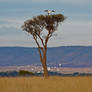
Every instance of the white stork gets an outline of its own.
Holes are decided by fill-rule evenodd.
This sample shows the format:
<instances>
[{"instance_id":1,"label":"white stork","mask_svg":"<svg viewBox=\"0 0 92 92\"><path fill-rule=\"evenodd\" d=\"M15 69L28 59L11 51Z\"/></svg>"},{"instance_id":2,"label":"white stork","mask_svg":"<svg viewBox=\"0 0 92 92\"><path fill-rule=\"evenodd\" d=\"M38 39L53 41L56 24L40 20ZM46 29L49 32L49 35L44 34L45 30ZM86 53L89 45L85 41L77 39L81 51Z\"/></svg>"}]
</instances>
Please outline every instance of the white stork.
<instances>
[{"instance_id":1,"label":"white stork","mask_svg":"<svg viewBox=\"0 0 92 92\"><path fill-rule=\"evenodd\" d=\"M43 12L47 12L48 14L49 15L54 12L56 11L52 10L46 10Z\"/></svg>"}]
</instances>

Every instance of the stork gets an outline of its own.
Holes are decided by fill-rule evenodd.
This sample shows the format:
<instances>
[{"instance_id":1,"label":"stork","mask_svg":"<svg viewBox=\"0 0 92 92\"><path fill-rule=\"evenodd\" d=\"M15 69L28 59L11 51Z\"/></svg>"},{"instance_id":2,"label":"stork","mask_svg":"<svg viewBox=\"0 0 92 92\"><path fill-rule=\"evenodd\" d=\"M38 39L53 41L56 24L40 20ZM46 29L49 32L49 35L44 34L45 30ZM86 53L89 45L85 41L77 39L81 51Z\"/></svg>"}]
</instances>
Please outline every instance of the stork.
<instances>
[{"instance_id":1,"label":"stork","mask_svg":"<svg viewBox=\"0 0 92 92\"><path fill-rule=\"evenodd\" d=\"M48 13L48 15L49 15L54 12L56 11L52 10L45 10L43 11Z\"/></svg>"}]
</instances>

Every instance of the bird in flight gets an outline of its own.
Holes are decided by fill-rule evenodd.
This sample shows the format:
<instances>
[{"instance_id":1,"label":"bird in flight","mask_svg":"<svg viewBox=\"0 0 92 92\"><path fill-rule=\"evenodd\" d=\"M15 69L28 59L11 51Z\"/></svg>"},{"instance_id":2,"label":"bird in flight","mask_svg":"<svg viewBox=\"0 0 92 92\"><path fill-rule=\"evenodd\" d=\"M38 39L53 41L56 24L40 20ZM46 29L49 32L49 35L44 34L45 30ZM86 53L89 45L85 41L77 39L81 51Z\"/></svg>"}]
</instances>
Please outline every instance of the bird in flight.
<instances>
[{"instance_id":1,"label":"bird in flight","mask_svg":"<svg viewBox=\"0 0 92 92\"><path fill-rule=\"evenodd\" d=\"M53 10L45 10L43 11L48 13L48 15L51 15L49 14L56 12Z\"/></svg>"}]
</instances>

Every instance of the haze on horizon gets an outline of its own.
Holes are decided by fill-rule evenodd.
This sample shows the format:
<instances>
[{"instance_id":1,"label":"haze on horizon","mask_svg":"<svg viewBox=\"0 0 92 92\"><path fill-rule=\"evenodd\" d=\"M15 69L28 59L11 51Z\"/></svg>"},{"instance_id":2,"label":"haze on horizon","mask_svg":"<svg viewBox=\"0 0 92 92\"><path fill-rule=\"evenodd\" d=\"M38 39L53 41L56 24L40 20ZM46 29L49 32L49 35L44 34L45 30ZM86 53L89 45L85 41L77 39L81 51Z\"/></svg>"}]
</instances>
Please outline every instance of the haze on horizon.
<instances>
[{"instance_id":1,"label":"haze on horizon","mask_svg":"<svg viewBox=\"0 0 92 92\"><path fill-rule=\"evenodd\" d=\"M34 41L30 35L22 31L21 26L23 25L24 21L29 19L36 15L45 14L44 11L44 10L49 9L54 10L57 12L55 13L60 13L64 14L67 18L63 24L59 26L57 33L56 31L57 36L51 38L51 39L49 42L48 46L52 47L52 46L56 47L57 46L64 46L79 45L88 46L92 46L92 0L61 0L63 1L59 0L0 0L0 46L16 46L31 47L36 46L35 42Z\"/></svg>"}]
</instances>

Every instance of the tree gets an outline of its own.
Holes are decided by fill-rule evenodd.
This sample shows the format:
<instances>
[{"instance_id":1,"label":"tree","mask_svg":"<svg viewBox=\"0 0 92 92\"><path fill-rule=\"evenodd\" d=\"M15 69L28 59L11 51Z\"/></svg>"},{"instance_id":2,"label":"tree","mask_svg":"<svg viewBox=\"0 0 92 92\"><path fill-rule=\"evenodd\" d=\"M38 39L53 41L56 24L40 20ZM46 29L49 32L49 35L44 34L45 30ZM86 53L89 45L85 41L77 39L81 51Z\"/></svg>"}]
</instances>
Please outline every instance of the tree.
<instances>
[{"instance_id":1,"label":"tree","mask_svg":"<svg viewBox=\"0 0 92 92\"><path fill-rule=\"evenodd\" d=\"M32 36L36 43L38 47L38 51L40 56L40 60L42 64L44 73L44 77L48 77L48 73L46 61L47 57L46 54L47 56L47 45L49 40L53 35L53 34L57 29L57 28L61 22L63 22L65 19L64 15L60 14L55 14L51 15L41 15L33 17L33 18L26 21L25 21L23 26L22 27L23 30L27 32L31 35L32 35ZM45 31L45 36L44 34Z\"/></svg>"}]
</instances>

